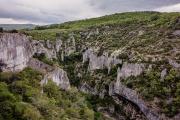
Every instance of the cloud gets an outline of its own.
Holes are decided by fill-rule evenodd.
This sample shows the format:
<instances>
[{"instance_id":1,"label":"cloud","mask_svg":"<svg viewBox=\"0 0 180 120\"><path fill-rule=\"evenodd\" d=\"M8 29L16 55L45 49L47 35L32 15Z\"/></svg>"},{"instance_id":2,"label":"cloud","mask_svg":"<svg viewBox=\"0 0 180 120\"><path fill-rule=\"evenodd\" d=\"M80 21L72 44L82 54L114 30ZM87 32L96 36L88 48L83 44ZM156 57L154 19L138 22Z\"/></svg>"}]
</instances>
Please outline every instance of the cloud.
<instances>
[{"instance_id":1,"label":"cloud","mask_svg":"<svg viewBox=\"0 0 180 120\"><path fill-rule=\"evenodd\" d=\"M11 18L0 18L0 24L8 24L6 23L13 24L22 23L26 24L30 23L28 21L20 20L15 20Z\"/></svg>"},{"instance_id":2,"label":"cloud","mask_svg":"<svg viewBox=\"0 0 180 120\"><path fill-rule=\"evenodd\" d=\"M70 2L67 0L45 0L47 1L41 0L9 0L1 2L0 7L0 17L3 18L11 18L15 20L23 20L28 21L32 23L42 23L40 24L50 23L63 22L69 20L73 20L85 18L95 17L100 16L102 15L101 11L100 11L96 9L90 4L90 0L74 0Z\"/></svg>"},{"instance_id":3,"label":"cloud","mask_svg":"<svg viewBox=\"0 0 180 120\"><path fill-rule=\"evenodd\" d=\"M100 9L110 13L119 12L136 11L150 11L160 7L165 6L173 5L179 3L180 3L180 1L178 0L90 0L97 6L99 6L99 10Z\"/></svg>"},{"instance_id":4,"label":"cloud","mask_svg":"<svg viewBox=\"0 0 180 120\"><path fill-rule=\"evenodd\" d=\"M172 8L168 8L173 5L174 11L178 11L179 6L174 6L174 4L179 5L179 0L125 0L70 0L17 0L1 0L0 7L0 23L5 23L7 19L7 23L11 23L11 22L8 21L12 21L12 23L30 23L40 24L61 23L67 21L82 19L96 17L108 14L120 12L137 11L155 10L162 11L168 11ZM167 6L168 7L163 7L163 6Z\"/></svg>"},{"instance_id":5,"label":"cloud","mask_svg":"<svg viewBox=\"0 0 180 120\"><path fill-rule=\"evenodd\" d=\"M178 4L167 6L162 7L155 9L155 11L166 12L180 12L180 3Z\"/></svg>"}]
</instances>

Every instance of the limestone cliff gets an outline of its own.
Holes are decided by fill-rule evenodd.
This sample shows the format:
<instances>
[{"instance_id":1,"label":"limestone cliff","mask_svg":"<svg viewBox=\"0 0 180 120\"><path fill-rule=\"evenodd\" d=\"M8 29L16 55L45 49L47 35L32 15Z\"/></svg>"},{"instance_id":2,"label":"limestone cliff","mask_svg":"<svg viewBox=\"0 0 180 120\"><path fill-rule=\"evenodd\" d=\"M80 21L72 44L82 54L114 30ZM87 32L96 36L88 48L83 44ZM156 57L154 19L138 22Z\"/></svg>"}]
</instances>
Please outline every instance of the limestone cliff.
<instances>
[{"instance_id":1,"label":"limestone cliff","mask_svg":"<svg viewBox=\"0 0 180 120\"><path fill-rule=\"evenodd\" d=\"M36 53L40 54L43 53L49 58L56 58L56 50L57 52L60 48L60 43L58 44L54 44L54 46L53 46L47 42L45 43L38 41L32 41L26 36L22 34L16 33L4 33L0 35L0 52L1 70L4 72L11 72L9 71L15 72L23 70L26 67L31 67L40 71L44 73L45 75L44 79L42 81L43 85L45 82L46 84L48 80L52 80L59 86L63 89L67 89L66 90L70 88L70 85L69 80L65 71L64 70L57 67L53 67L37 60L36 59L32 59L33 55Z\"/></svg>"},{"instance_id":2,"label":"limestone cliff","mask_svg":"<svg viewBox=\"0 0 180 120\"><path fill-rule=\"evenodd\" d=\"M5 71L19 71L26 67L29 60L32 57L33 53L33 49L29 40L27 36L16 33L13 34L7 33L3 34L0 34L0 60L4 65L3 67L2 65L2 70Z\"/></svg>"},{"instance_id":3,"label":"limestone cliff","mask_svg":"<svg viewBox=\"0 0 180 120\"><path fill-rule=\"evenodd\" d=\"M103 69L106 68L108 69L108 72L110 72L112 66L114 66L118 64L122 64L122 60L116 58L116 56L110 55L109 57L108 53L103 53L103 55L99 56L97 56L97 53L96 55L93 48L89 48L91 49L87 49L83 54L83 63L84 63L88 61L89 61L89 70Z\"/></svg>"}]
</instances>

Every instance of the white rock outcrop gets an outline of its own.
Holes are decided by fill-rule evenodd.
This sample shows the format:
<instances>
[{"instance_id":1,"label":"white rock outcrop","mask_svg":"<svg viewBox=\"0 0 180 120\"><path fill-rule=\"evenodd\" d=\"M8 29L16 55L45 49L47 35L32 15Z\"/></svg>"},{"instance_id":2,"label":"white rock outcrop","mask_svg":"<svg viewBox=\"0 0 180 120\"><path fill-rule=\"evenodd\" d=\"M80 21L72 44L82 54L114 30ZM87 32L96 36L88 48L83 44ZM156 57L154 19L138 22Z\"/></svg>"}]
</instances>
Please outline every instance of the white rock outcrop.
<instances>
[{"instance_id":1,"label":"white rock outcrop","mask_svg":"<svg viewBox=\"0 0 180 120\"><path fill-rule=\"evenodd\" d=\"M19 71L25 68L26 67L29 60L32 56L33 54L33 50L30 42L28 38L24 35L16 33L2 33L4 34L0 34L0 61L5 65L0 68L4 71Z\"/></svg>"},{"instance_id":2,"label":"white rock outcrop","mask_svg":"<svg viewBox=\"0 0 180 120\"><path fill-rule=\"evenodd\" d=\"M163 69L165 70L162 70L161 75L161 79L159 80L164 81L165 78L167 74L167 69Z\"/></svg>"},{"instance_id":3,"label":"white rock outcrop","mask_svg":"<svg viewBox=\"0 0 180 120\"><path fill-rule=\"evenodd\" d=\"M46 41L40 40L42 41L33 40L32 42L31 40L32 49L33 47L33 52L37 54L41 54L43 53L47 58L51 59L55 58L56 60L59 51L61 50L62 41L61 40L57 40L54 42L48 40Z\"/></svg>"},{"instance_id":4,"label":"white rock outcrop","mask_svg":"<svg viewBox=\"0 0 180 120\"><path fill-rule=\"evenodd\" d=\"M44 77L45 78L41 81L41 85L49 83L48 82L48 80L52 80L55 84L56 82L56 85L60 86L60 88L66 90L70 89L70 84L67 74L64 70L59 68L55 68L52 72L47 73Z\"/></svg>"},{"instance_id":5,"label":"white rock outcrop","mask_svg":"<svg viewBox=\"0 0 180 120\"><path fill-rule=\"evenodd\" d=\"M69 79L66 72L62 69L58 67L54 67L46 64L36 59L31 58L28 64L28 66L32 68L42 72L46 74L45 75L42 81L41 80L41 85L49 83L48 82L48 80L52 80L55 84L56 82L56 85L60 86L60 88L66 90L70 89L70 84Z\"/></svg>"},{"instance_id":6,"label":"white rock outcrop","mask_svg":"<svg viewBox=\"0 0 180 120\"><path fill-rule=\"evenodd\" d=\"M127 78L131 76L135 76L135 77L139 75L144 71L145 67L145 65L144 64L132 63L123 63L121 70L120 68L118 68L117 75L117 79L119 82L122 77L122 79Z\"/></svg>"},{"instance_id":7,"label":"white rock outcrop","mask_svg":"<svg viewBox=\"0 0 180 120\"><path fill-rule=\"evenodd\" d=\"M175 61L176 60L168 59L169 64L175 68L180 69L180 64Z\"/></svg>"},{"instance_id":8,"label":"white rock outcrop","mask_svg":"<svg viewBox=\"0 0 180 120\"><path fill-rule=\"evenodd\" d=\"M118 59L114 56L108 56L108 53L105 53L104 51L103 55L99 56L97 56L97 53L96 55L93 49L87 49L83 54L83 63L87 62L88 60L89 62L89 70L91 71L99 69L103 69L107 68L109 73L110 71L112 66L114 66L118 64L122 64L122 60Z\"/></svg>"}]
</instances>

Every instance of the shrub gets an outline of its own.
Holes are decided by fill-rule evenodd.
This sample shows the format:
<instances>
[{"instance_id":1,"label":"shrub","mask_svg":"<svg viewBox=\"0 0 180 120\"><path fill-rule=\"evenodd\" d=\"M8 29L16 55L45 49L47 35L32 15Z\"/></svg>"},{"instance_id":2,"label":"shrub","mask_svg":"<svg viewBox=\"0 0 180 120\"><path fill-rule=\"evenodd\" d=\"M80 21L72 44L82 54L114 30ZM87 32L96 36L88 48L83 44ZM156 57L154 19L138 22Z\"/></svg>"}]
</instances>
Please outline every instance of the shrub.
<instances>
[{"instance_id":1,"label":"shrub","mask_svg":"<svg viewBox=\"0 0 180 120\"><path fill-rule=\"evenodd\" d=\"M28 67L26 68L15 76L19 79L17 80L21 80L25 82L27 83L25 84L29 84L27 85L37 88L41 87L40 86L40 82L42 79L42 73L41 73L38 71L31 69L33 68Z\"/></svg>"},{"instance_id":2,"label":"shrub","mask_svg":"<svg viewBox=\"0 0 180 120\"><path fill-rule=\"evenodd\" d=\"M50 80L49 79L48 84L44 85L43 90L48 96L48 97L53 98L51 97L57 98L59 94L60 91L58 90L60 89L55 83Z\"/></svg>"},{"instance_id":3,"label":"shrub","mask_svg":"<svg viewBox=\"0 0 180 120\"><path fill-rule=\"evenodd\" d=\"M15 96L11 93L9 92L8 87L6 83L0 82L0 102L2 102L8 100L13 102L17 101L16 100Z\"/></svg>"},{"instance_id":4,"label":"shrub","mask_svg":"<svg viewBox=\"0 0 180 120\"><path fill-rule=\"evenodd\" d=\"M29 102L31 102L33 97L35 97L39 95L38 92L39 92L37 88L34 88L28 85L28 83L23 81L18 81L14 82L11 86L11 90L13 93L21 95L24 101Z\"/></svg>"},{"instance_id":5,"label":"shrub","mask_svg":"<svg viewBox=\"0 0 180 120\"><path fill-rule=\"evenodd\" d=\"M13 116L19 120L40 120L42 117L40 113L36 108L31 105L27 103L21 102L19 102L15 104L15 110L14 108L15 114L15 116Z\"/></svg>"},{"instance_id":6,"label":"shrub","mask_svg":"<svg viewBox=\"0 0 180 120\"><path fill-rule=\"evenodd\" d=\"M0 80L1 82L12 83L16 78L17 80L16 75L16 74L11 72L0 72Z\"/></svg>"},{"instance_id":7,"label":"shrub","mask_svg":"<svg viewBox=\"0 0 180 120\"><path fill-rule=\"evenodd\" d=\"M152 15L150 18L150 21L155 21L159 19L161 17L159 15L155 14L156 15Z\"/></svg>"},{"instance_id":8,"label":"shrub","mask_svg":"<svg viewBox=\"0 0 180 120\"><path fill-rule=\"evenodd\" d=\"M0 112L0 116L2 116L3 120L13 120L13 112L14 106L13 102L6 100L7 101L0 102L0 109L1 107Z\"/></svg>"},{"instance_id":9,"label":"shrub","mask_svg":"<svg viewBox=\"0 0 180 120\"><path fill-rule=\"evenodd\" d=\"M88 108L84 108L80 110L81 119L86 120L93 120L94 118L94 112Z\"/></svg>"},{"instance_id":10,"label":"shrub","mask_svg":"<svg viewBox=\"0 0 180 120\"><path fill-rule=\"evenodd\" d=\"M23 112L23 115L22 115L24 119L29 120L40 120L42 118L40 112L36 109L38 108L36 108L31 105L27 105L29 106L26 106Z\"/></svg>"},{"instance_id":11,"label":"shrub","mask_svg":"<svg viewBox=\"0 0 180 120\"><path fill-rule=\"evenodd\" d=\"M41 61L47 64L52 66L54 63L52 60L48 59L46 55L44 54L46 53L37 54L36 52L33 56L33 58L36 58Z\"/></svg>"}]
</instances>

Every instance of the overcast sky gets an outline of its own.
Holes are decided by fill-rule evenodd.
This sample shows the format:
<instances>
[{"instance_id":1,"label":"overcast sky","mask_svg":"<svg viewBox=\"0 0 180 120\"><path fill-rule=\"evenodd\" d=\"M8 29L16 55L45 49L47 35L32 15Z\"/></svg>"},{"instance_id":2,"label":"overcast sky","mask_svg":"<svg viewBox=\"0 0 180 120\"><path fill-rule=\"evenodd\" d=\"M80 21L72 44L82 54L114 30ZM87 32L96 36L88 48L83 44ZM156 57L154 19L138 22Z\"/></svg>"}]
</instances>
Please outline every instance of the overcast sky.
<instances>
[{"instance_id":1,"label":"overcast sky","mask_svg":"<svg viewBox=\"0 0 180 120\"><path fill-rule=\"evenodd\" d=\"M101 16L105 15L119 12L138 11L150 11L171 12L180 12L180 0L0 0L0 24L24 24L29 23L38 24L42 24L61 23L67 21L82 19Z\"/></svg>"}]
</instances>

